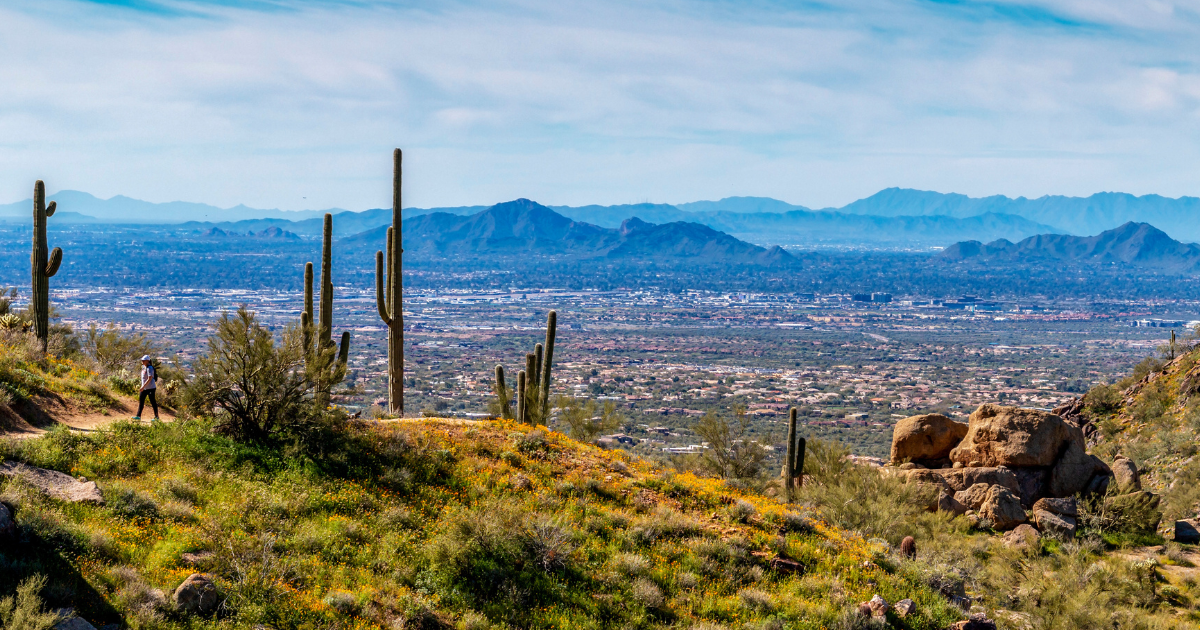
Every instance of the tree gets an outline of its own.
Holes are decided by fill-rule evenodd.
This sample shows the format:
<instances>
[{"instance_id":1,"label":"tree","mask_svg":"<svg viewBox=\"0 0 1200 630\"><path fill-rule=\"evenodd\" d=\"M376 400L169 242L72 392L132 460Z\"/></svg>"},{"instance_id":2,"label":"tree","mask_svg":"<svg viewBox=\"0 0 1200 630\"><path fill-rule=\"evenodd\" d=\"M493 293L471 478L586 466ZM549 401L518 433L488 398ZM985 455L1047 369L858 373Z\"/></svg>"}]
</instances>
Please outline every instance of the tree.
<instances>
[{"instance_id":1,"label":"tree","mask_svg":"<svg viewBox=\"0 0 1200 630\"><path fill-rule=\"evenodd\" d=\"M89 328L84 341L84 349L96 362L103 373L115 372L123 368L129 370L136 367L141 356L148 355L155 358L164 348L152 342L142 333L132 333L125 335L111 322L101 331L94 322Z\"/></svg>"},{"instance_id":2,"label":"tree","mask_svg":"<svg viewBox=\"0 0 1200 630\"><path fill-rule=\"evenodd\" d=\"M255 441L266 440L283 431L308 422L316 410L308 400L315 384L304 369L303 333L297 326L288 326L278 346L271 332L259 324L254 314L242 306L232 318L227 312L214 325L215 331L208 341L208 351L195 362L195 377L188 390L189 406L199 413L210 413L215 410L221 418L218 429L239 439Z\"/></svg>"},{"instance_id":3,"label":"tree","mask_svg":"<svg viewBox=\"0 0 1200 630\"><path fill-rule=\"evenodd\" d=\"M748 436L750 422L743 407L736 407L734 411L735 419L733 423L711 412L702 417L694 429L698 436L708 444L702 459L705 468L711 472L724 478L749 479L758 477L762 471L767 454L766 450L756 441L750 440Z\"/></svg>"},{"instance_id":4,"label":"tree","mask_svg":"<svg viewBox=\"0 0 1200 630\"><path fill-rule=\"evenodd\" d=\"M623 422L623 415L616 409L616 405L611 401L606 401L601 408L595 400L586 400L564 396L558 396L555 401L555 406L560 409L562 419L567 423L572 437L579 441L590 442L601 434L616 429Z\"/></svg>"}]
</instances>

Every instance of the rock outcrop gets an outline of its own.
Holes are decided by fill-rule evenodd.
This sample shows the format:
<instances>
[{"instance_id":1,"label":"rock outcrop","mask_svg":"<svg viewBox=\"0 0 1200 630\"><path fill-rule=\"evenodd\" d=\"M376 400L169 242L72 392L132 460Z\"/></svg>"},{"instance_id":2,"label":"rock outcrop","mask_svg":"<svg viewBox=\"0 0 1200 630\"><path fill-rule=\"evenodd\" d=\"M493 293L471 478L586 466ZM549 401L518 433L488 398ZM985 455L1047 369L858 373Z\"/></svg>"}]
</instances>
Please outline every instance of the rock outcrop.
<instances>
[{"instance_id":1,"label":"rock outcrop","mask_svg":"<svg viewBox=\"0 0 1200 630\"><path fill-rule=\"evenodd\" d=\"M940 463L948 458L951 450L958 444L967 433L968 425L953 420L941 414L927 414L905 418L897 422L894 429L891 451L891 463L898 464L910 461L919 464Z\"/></svg>"},{"instance_id":2,"label":"rock outcrop","mask_svg":"<svg viewBox=\"0 0 1200 630\"><path fill-rule=\"evenodd\" d=\"M969 416L968 430L961 442L950 451L950 460L969 466L998 467L1048 467L1054 465L1070 439L1069 427L1062 419L1047 412L988 404L984 404Z\"/></svg>"},{"instance_id":3,"label":"rock outcrop","mask_svg":"<svg viewBox=\"0 0 1200 630\"><path fill-rule=\"evenodd\" d=\"M82 482L62 472L35 467L23 463L6 461L0 464L0 476L20 477L42 493L59 500L67 502L79 502L103 504L104 500L100 490L95 482Z\"/></svg>"},{"instance_id":4,"label":"rock outcrop","mask_svg":"<svg viewBox=\"0 0 1200 630\"><path fill-rule=\"evenodd\" d=\"M936 509L959 514L972 511L998 529L1009 529L1029 520L1025 513L1041 500L1067 497L1094 492L1103 493L1115 473L1102 460L1087 453L1083 432L1077 424L1045 411L984 404L971 414L961 439L946 452L945 445L960 435L962 424L937 415L917 416L899 421L893 437L893 466L904 459L915 463L917 453L930 458L921 461L935 465L937 456L945 451L951 463L931 467L907 466L897 472L910 482L938 487ZM1065 507L1044 505L1039 510L1047 515L1040 519L1034 514L1034 521L1060 537L1074 534L1076 513L1064 513ZM1122 465L1122 478L1129 478L1129 466Z\"/></svg>"}]
</instances>

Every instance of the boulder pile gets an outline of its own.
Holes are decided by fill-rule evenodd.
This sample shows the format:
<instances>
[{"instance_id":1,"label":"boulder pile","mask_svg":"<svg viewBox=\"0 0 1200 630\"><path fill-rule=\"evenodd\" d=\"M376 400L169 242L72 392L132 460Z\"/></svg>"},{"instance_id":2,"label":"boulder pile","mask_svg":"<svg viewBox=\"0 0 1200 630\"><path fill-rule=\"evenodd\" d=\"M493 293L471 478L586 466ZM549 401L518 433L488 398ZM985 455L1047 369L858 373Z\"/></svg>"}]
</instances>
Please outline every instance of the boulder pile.
<instances>
[{"instance_id":1,"label":"boulder pile","mask_svg":"<svg viewBox=\"0 0 1200 630\"><path fill-rule=\"evenodd\" d=\"M910 483L928 484L940 490L935 508L983 521L1000 530L1010 530L1031 521L1045 534L1073 538L1078 514L1073 497L1078 494L1103 493L1114 479L1114 470L1096 457L1087 453L1083 430L1050 412L984 403L970 415L966 424L936 413L906 418L896 423L891 450L891 462ZM1118 462L1116 480L1122 488L1137 486L1136 470Z\"/></svg>"}]
</instances>

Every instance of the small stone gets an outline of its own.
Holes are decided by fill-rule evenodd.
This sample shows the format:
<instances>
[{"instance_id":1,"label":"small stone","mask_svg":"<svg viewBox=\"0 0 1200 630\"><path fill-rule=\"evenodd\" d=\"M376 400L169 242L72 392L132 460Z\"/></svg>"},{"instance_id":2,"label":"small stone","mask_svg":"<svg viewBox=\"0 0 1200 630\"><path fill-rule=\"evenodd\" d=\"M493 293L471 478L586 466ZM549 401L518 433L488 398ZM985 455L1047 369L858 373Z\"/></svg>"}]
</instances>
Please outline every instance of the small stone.
<instances>
[{"instance_id":1,"label":"small stone","mask_svg":"<svg viewBox=\"0 0 1200 630\"><path fill-rule=\"evenodd\" d=\"M894 607L894 610L897 616L901 618L906 618L910 615L914 614L916 610L916 605L914 601L910 599L904 599L897 602Z\"/></svg>"},{"instance_id":2,"label":"small stone","mask_svg":"<svg viewBox=\"0 0 1200 630\"><path fill-rule=\"evenodd\" d=\"M94 625L79 617L71 616L56 623L52 626L52 630L97 630Z\"/></svg>"},{"instance_id":3,"label":"small stone","mask_svg":"<svg viewBox=\"0 0 1200 630\"><path fill-rule=\"evenodd\" d=\"M955 462L952 464L952 468L959 469L957 468L962 468L965 466L960 462Z\"/></svg>"},{"instance_id":4,"label":"small stone","mask_svg":"<svg viewBox=\"0 0 1200 630\"><path fill-rule=\"evenodd\" d=\"M967 465L967 467L972 468L980 468L984 466L983 462L978 460L971 460Z\"/></svg>"},{"instance_id":5,"label":"small stone","mask_svg":"<svg viewBox=\"0 0 1200 630\"><path fill-rule=\"evenodd\" d=\"M16 534L16 524L11 512L6 505L0 503L0 537L10 537Z\"/></svg>"},{"instance_id":6,"label":"small stone","mask_svg":"<svg viewBox=\"0 0 1200 630\"><path fill-rule=\"evenodd\" d=\"M220 601L220 594L216 587L208 577L202 574L195 573L189 576L184 581L174 592L173 600L177 608L185 612L196 614L207 614L213 612L217 607Z\"/></svg>"},{"instance_id":7,"label":"small stone","mask_svg":"<svg viewBox=\"0 0 1200 630\"><path fill-rule=\"evenodd\" d=\"M868 602L862 602L857 606L857 611L860 616L867 617L872 617L872 611Z\"/></svg>"},{"instance_id":8,"label":"small stone","mask_svg":"<svg viewBox=\"0 0 1200 630\"><path fill-rule=\"evenodd\" d=\"M792 560L775 557L770 562L770 567L780 573L801 573L804 567L798 562Z\"/></svg>"},{"instance_id":9,"label":"small stone","mask_svg":"<svg viewBox=\"0 0 1200 630\"><path fill-rule=\"evenodd\" d=\"M880 595L876 594L866 604L870 609L872 617L881 618L885 618L890 606Z\"/></svg>"},{"instance_id":10,"label":"small stone","mask_svg":"<svg viewBox=\"0 0 1200 630\"><path fill-rule=\"evenodd\" d=\"M995 623L982 614L974 614L970 619L962 621L955 622L948 626L947 630L996 630L997 628Z\"/></svg>"},{"instance_id":11,"label":"small stone","mask_svg":"<svg viewBox=\"0 0 1200 630\"><path fill-rule=\"evenodd\" d=\"M180 560L182 565L190 567L198 567L205 564L212 559L216 555L210 551L201 551L199 552L185 553L181 554Z\"/></svg>"},{"instance_id":12,"label":"small stone","mask_svg":"<svg viewBox=\"0 0 1200 630\"><path fill-rule=\"evenodd\" d=\"M904 470L923 469L927 467L911 462L906 462L899 465L899 469Z\"/></svg>"},{"instance_id":13,"label":"small stone","mask_svg":"<svg viewBox=\"0 0 1200 630\"><path fill-rule=\"evenodd\" d=\"M1200 543L1200 519L1183 519L1175 521L1174 526L1174 541L1179 543L1194 544Z\"/></svg>"},{"instance_id":14,"label":"small stone","mask_svg":"<svg viewBox=\"0 0 1200 630\"><path fill-rule=\"evenodd\" d=\"M510 483L515 490L527 491L531 489L533 484L531 480L523 474L518 473L511 476Z\"/></svg>"}]
</instances>

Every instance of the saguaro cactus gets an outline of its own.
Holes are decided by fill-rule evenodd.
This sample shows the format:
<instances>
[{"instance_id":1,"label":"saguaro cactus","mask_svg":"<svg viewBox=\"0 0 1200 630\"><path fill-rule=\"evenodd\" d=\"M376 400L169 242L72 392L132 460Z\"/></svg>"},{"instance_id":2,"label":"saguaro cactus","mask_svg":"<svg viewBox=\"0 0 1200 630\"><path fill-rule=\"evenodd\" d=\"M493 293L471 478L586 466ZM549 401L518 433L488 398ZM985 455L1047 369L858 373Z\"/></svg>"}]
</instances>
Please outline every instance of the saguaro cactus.
<instances>
[{"instance_id":1,"label":"saguaro cactus","mask_svg":"<svg viewBox=\"0 0 1200 630\"><path fill-rule=\"evenodd\" d=\"M313 267L312 262L306 263L304 275L304 310L301 317L306 352L316 356L333 346L332 337L333 294L332 271L332 214L326 213L324 219L321 278L318 312L314 314ZM339 363L345 365L348 359L350 336L349 331L342 334L341 347L337 355ZM315 344L313 338L314 324L316 335Z\"/></svg>"},{"instance_id":2,"label":"saguaro cactus","mask_svg":"<svg viewBox=\"0 0 1200 630\"><path fill-rule=\"evenodd\" d=\"M395 148L394 157L392 226L387 230L387 256L381 251L376 251L376 273L377 305L380 317L388 328L388 383L389 413L402 415L404 407L404 355L403 344L402 247L401 188L402 151Z\"/></svg>"},{"instance_id":3,"label":"saguaro cactus","mask_svg":"<svg viewBox=\"0 0 1200 630\"><path fill-rule=\"evenodd\" d=\"M495 371L495 391L499 404L501 417L506 419L511 417L511 412L509 400L509 396L507 391L503 366L496 364Z\"/></svg>"},{"instance_id":4,"label":"saguaro cactus","mask_svg":"<svg viewBox=\"0 0 1200 630\"><path fill-rule=\"evenodd\" d=\"M525 413L526 415L526 392L527 378L525 370L518 371L517 383L518 399L518 403L517 420L522 423L526 422Z\"/></svg>"},{"instance_id":5,"label":"saguaro cactus","mask_svg":"<svg viewBox=\"0 0 1200 630\"><path fill-rule=\"evenodd\" d=\"M522 387L521 385L521 405L523 412L520 419L522 423L528 423L532 421L535 407L538 403L537 382L535 375L536 373L536 357L535 353L527 353L526 358L526 368L524 371L526 378Z\"/></svg>"},{"instance_id":6,"label":"saguaro cactus","mask_svg":"<svg viewBox=\"0 0 1200 630\"><path fill-rule=\"evenodd\" d=\"M794 407L790 409L789 417L787 450L786 457L782 473L785 485L785 498L788 503L793 502L795 488L802 483L806 439L802 437L797 438L797 411Z\"/></svg>"},{"instance_id":7,"label":"saguaro cactus","mask_svg":"<svg viewBox=\"0 0 1200 630\"><path fill-rule=\"evenodd\" d=\"M541 380L541 375L543 367L543 354L544 348L541 343L536 343L534 349L535 363L533 375L533 382L536 384L540 384Z\"/></svg>"},{"instance_id":8,"label":"saguaro cactus","mask_svg":"<svg viewBox=\"0 0 1200 630\"><path fill-rule=\"evenodd\" d=\"M549 405L550 399L549 395L551 382L551 370L556 330L556 311L552 310L548 313L546 337L544 348L544 355L540 372L541 379L542 415L544 419L549 417Z\"/></svg>"},{"instance_id":9,"label":"saguaro cactus","mask_svg":"<svg viewBox=\"0 0 1200 630\"><path fill-rule=\"evenodd\" d=\"M331 385L344 378L350 343L350 332L343 332L341 339L341 346L334 359L328 355L335 346L332 340L333 291L332 273L332 214L326 213L324 219L322 261L318 309L314 323L313 264L306 262L304 277L304 308L301 317L306 364L317 383L317 403L323 407L329 403Z\"/></svg>"},{"instance_id":10,"label":"saguaro cactus","mask_svg":"<svg viewBox=\"0 0 1200 630\"><path fill-rule=\"evenodd\" d=\"M303 338L303 342L306 352L312 348L313 306L313 266L311 262L305 263L304 282L304 308L302 312L301 319Z\"/></svg>"},{"instance_id":11,"label":"saguaro cactus","mask_svg":"<svg viewBox=\"0 0 1200 630\"><path fill-rule=\"evenodd\" d=\"M45 187L43 181L39 180L35 182L33 220L34 224L31 260L32 280L30 309L33 313L35 334L40 342L43 352L47 350L49 326L49 291L48 280L56 274L61 264L62 250L56 246L52 251L48 251L46 231L47 227L47 219L53 215L56 209L56 202L45 203Z\"/></svg>"}]
</instances>

